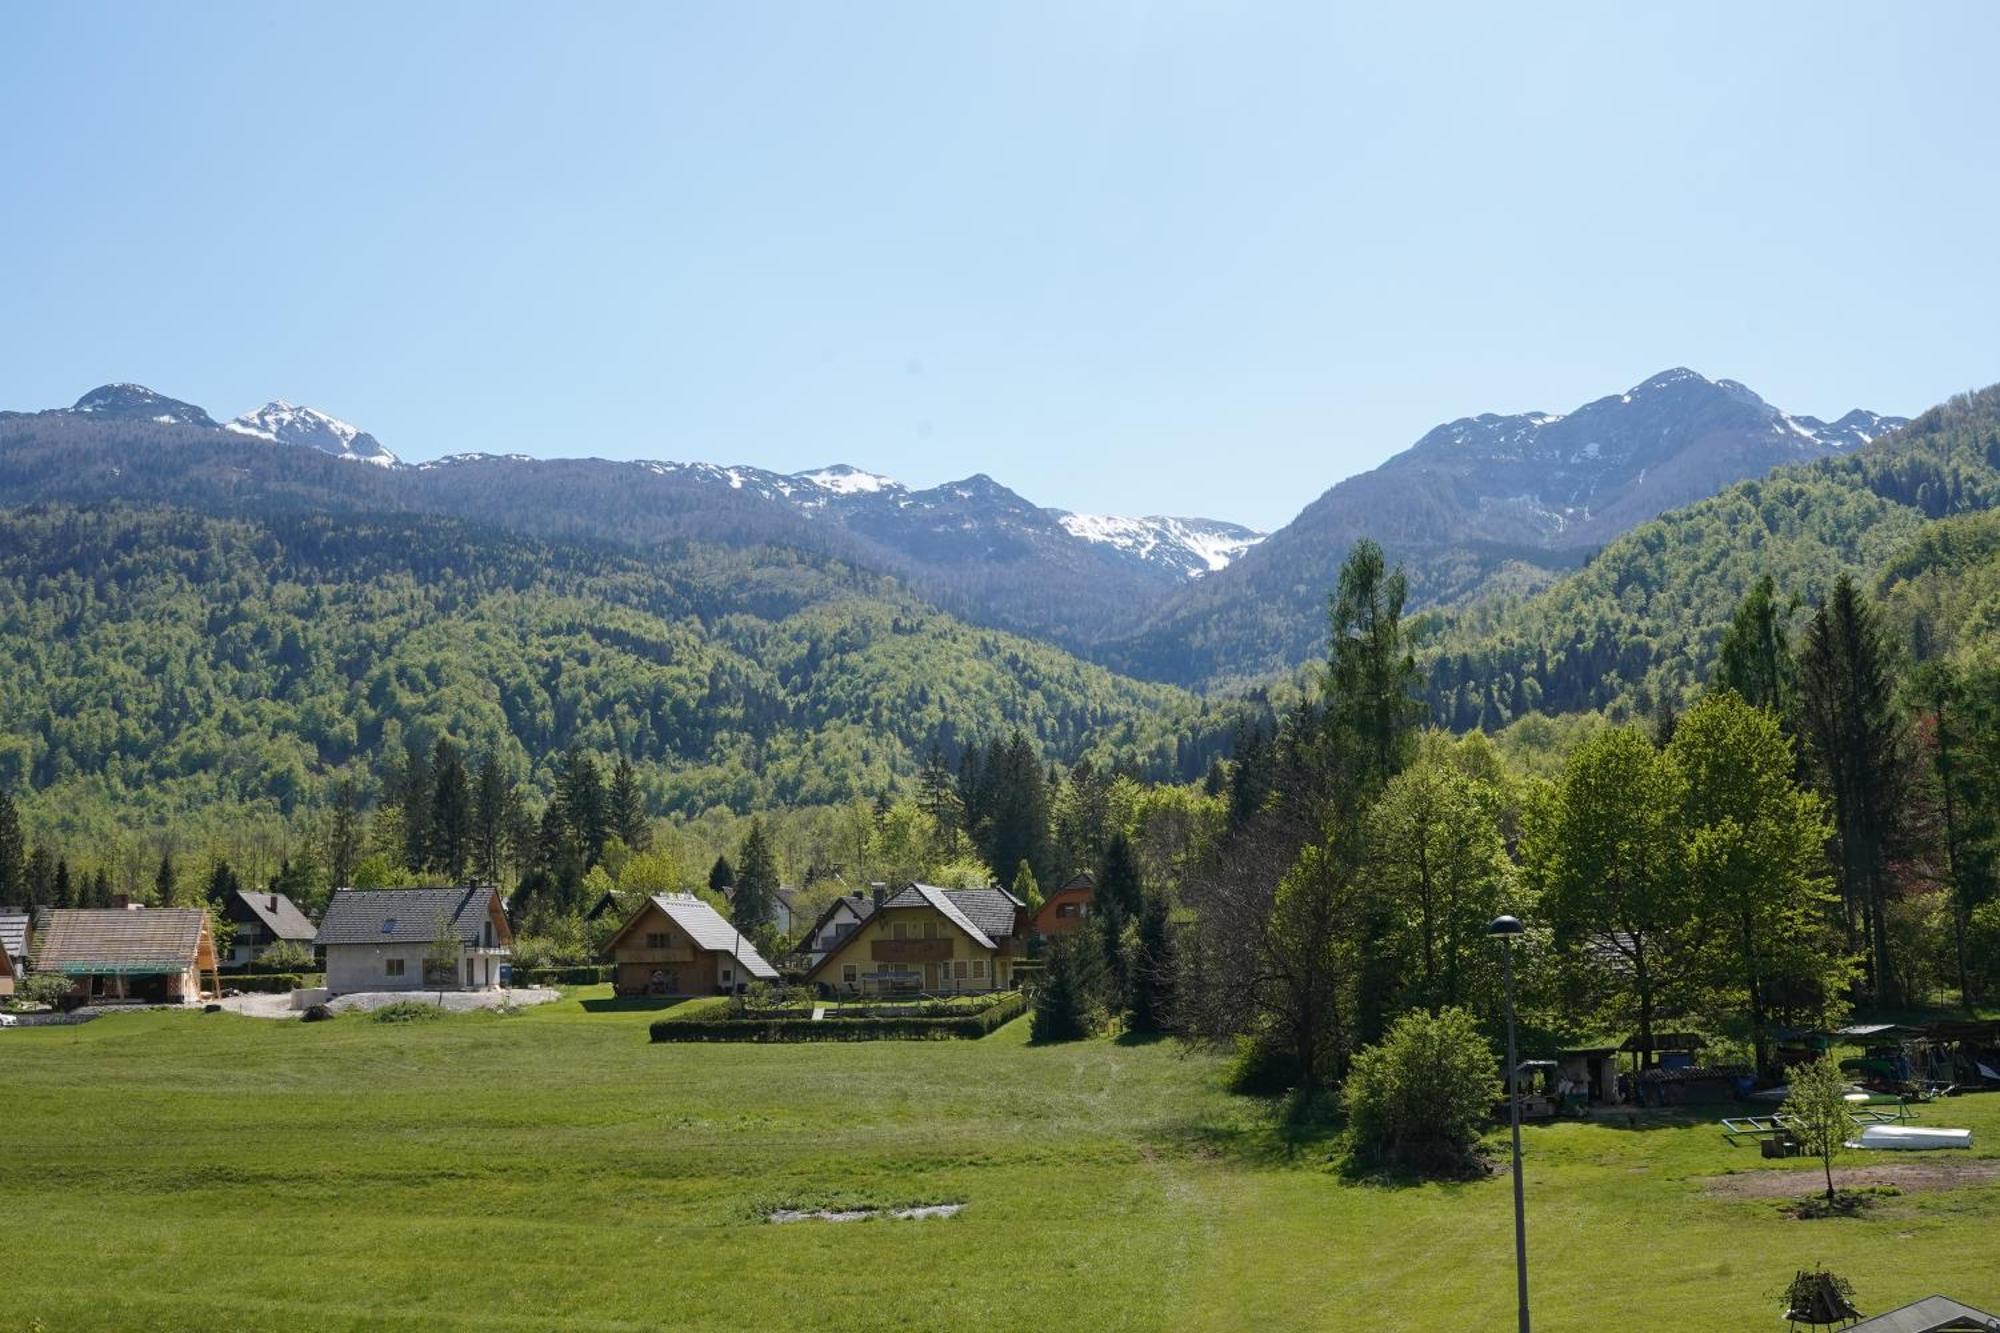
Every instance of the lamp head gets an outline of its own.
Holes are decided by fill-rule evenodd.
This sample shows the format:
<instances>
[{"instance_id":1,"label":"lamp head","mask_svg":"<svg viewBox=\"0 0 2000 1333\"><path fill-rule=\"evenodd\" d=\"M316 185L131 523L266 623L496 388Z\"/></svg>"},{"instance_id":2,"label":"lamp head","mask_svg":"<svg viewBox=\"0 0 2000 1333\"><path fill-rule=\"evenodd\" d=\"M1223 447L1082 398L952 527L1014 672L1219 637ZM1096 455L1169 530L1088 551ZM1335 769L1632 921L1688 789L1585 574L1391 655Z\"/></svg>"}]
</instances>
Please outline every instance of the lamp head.
<instances>
[{"instance_id":1,"label":"lamp head","mask_svg":"<svg viewBox=\"0 0 2000 1333\"><path fill-rule=\"evenodd\" d=\"M1511 937L1523 934L1525 927L1519 919L1511 915L1501 915L1492 921L1487 930L1488 936L1503 937Z\"/></svg>"}]
</instances>

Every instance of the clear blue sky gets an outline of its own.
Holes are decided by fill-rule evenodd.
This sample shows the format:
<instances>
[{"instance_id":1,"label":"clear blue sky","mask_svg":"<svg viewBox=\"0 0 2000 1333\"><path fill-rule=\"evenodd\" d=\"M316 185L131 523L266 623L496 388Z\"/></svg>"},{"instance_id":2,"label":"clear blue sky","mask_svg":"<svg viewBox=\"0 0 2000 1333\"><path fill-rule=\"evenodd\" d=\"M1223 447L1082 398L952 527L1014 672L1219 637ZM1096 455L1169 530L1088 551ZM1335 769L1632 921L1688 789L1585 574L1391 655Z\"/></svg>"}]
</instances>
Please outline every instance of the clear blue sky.
<instances>
[{"instance_id":1,"label":"clear blue sky","mask_svg":"<svg viewBox=\"0 0 2000 1333\"><path fill-rule=\"evenodd\" d=\"M1349 15L1328 4L918 3L100 5L0 4L0 407L54 406L105 380L136 380L228 416L280 396L349 418L408 459L471 449L746 462L789 470L844 460L924 485L985 470L1040 503L1093 511L1197 513L1275 526L1339 477L1375 464L1442 419L1487 410L1563 410L1675 364L1741 380L1793 412L1908 411L2000 377L1998 9L1980 5L1395 6Z\"/></svg>"}]
</instances>

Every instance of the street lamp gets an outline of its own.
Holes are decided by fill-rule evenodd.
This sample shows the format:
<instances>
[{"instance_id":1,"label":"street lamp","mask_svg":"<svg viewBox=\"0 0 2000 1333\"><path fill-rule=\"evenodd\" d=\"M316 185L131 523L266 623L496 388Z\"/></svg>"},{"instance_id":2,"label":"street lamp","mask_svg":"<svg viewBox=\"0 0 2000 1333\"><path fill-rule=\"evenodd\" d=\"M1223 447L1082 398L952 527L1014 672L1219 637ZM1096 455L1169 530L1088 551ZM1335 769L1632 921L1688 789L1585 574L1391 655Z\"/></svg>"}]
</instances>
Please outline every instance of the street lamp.
<instances>
[{"instance_id":1,"label":"street lamp","mask_svg":"<svg viewBox=\"0 0 2000 1333\"><path fill-rule=\"evenodd\" d=\"M1513 938L1524 933L1523 922L1511 915L1502 915L1493 920L1486 933L1502 942L1507 1017L1507 1046L1509 1102L1512 1139L1512 1164L1519 1333L1530 1333L1521 1140L1521 1106L1519 1094L1519 1065L1516 1046L1516 1023L1511 951Z\"/></svg>"}]
</instances>

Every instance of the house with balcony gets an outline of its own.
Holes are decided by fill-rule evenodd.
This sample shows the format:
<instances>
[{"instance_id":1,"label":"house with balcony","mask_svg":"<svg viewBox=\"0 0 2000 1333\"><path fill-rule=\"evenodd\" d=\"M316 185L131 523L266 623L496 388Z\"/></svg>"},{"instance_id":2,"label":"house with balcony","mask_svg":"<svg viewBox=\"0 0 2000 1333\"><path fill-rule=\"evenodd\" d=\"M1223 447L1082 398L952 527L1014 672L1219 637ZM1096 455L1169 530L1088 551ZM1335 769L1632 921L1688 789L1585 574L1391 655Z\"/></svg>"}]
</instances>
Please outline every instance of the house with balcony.
<instances>
[{"instance_id":1,"label":"house with balcony","mask_svg":"<svg viewBox=\"0 0 2000 1333\"><path fill-rule=\"evenodd\" d=\"M985 992L1013 987L1013 970L1025 936L1025 904L1004 889L949 889L911 882L885 901L860 926L836 942L808 972L806 979L833 996L897 993L949 994Z\"/></svg>"},{"instance_id":2,"label":"house with balcony","mask_svg":"<svg viewBox=\"0 0 2000 1333\"><path fill-rule=\"evenodd\" d=\"M279 942L291 942L310 948L317 932L313 924L285 894L238 890L223 905L221 914L235 926L229 953L222 961L223 967L242 967L252 964L266 951Z\"/></svg>"},{"instance_id":3,"label":"house with balcony","mask_svg":"<svg viewBox=\"0 0 2000 1333\"><path fill-rule=\"evenodd\" d=\"M1036 938L1045 939L1074 932L1081 928L1091 915L1094 901L1094 877L1088 872L1082 872L1049 894L1029 920L1028 933Z\"/></svg>"},{"instance_id":4,"label":"house with balcony","mask_svg":"<svg viewBox=\"0 0 2000 1333\"><path fill-rule=\"evenodd\" d=\"M312 944L324 950L326 987L336 994L404 990L481 990L501 987L501 967L511 955L512 935L498 891L489 887L430 887L375 890L337 889Z\"/></svg>"},{"instance_id":5,"label":"house with balcony","mask_svg":"<svg viewBox=\"0 0 2000 1333\"><path fill-rule=\"evenodd\" d=\"M621 996L647 995L685 997L735 993L754 981L776 981L779 975L745 936L706 902L691 894L651 894L606 946L614 965L614 991Z\"/></svg>"}]
</instances>

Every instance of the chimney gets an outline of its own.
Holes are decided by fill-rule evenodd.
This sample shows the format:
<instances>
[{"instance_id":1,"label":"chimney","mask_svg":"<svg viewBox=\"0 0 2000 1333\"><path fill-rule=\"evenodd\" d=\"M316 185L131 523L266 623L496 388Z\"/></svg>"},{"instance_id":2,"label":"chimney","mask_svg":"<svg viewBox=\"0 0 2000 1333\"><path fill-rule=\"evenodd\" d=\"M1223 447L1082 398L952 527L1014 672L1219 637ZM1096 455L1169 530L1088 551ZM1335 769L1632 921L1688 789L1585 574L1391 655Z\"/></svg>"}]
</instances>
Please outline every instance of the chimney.
<instances>
[{"instance_id":1,"label":"chimney","mask_svg":"<svg viewBox=\"0 0 2000 1333\"><path fill-rule=\"evenodd\" d=\"M118 894L113 897L111 907L116 910L126 910L130 908L131 904L127 895L123 894Z\"/></svg>"},{"instance_id":2,"label":"chimney","mask_svg":"<svg viewBox=\"0 0 2000 1333\"><path fill-rule=\"evenodd\" d=\"M886 884L882 882L871 882L870 887L874 905L878 909L884 905L886 898Z\"/></svg>"},{"instance_id":3,"label":"chimney","mask_svg":"<svg viewBox=\"0 0 2000 1333\"><path fill-rule=\"evenodd\" d=\"M269 897L268 910L276 912L278 908L278 895L272 892Z\"/></svg>"}]
</instances>

